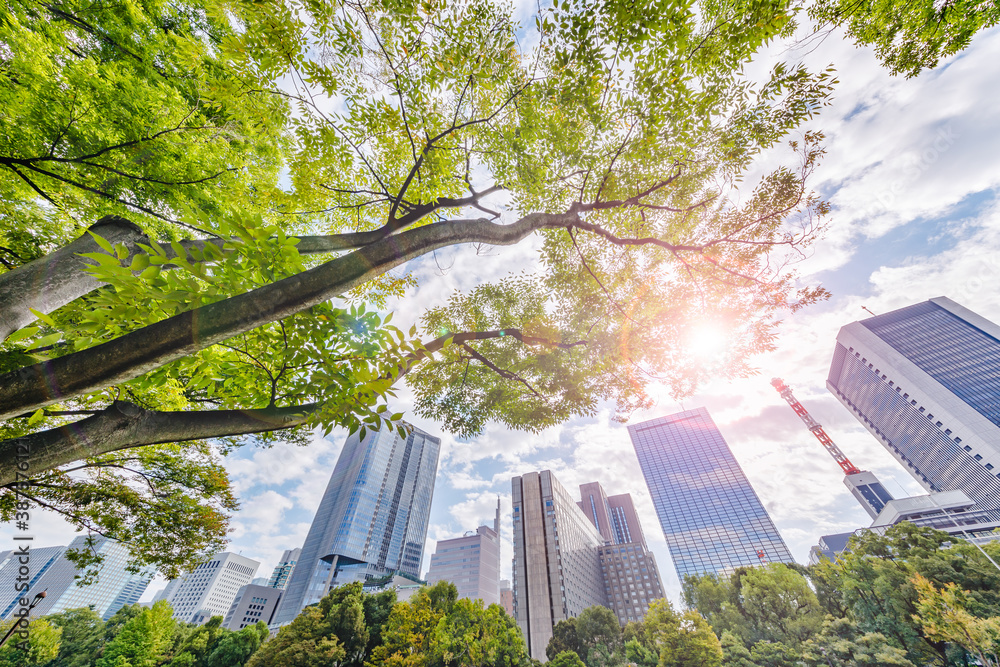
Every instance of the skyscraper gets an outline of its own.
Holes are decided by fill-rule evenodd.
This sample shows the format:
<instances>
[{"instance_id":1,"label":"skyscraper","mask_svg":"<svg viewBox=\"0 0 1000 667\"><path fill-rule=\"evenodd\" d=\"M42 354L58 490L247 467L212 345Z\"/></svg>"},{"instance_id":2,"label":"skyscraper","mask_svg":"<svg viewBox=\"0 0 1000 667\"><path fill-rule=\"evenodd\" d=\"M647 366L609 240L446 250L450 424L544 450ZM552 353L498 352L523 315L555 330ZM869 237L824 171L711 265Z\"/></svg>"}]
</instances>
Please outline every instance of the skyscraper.
<instances>
[{"instance_id":1,"label":"skyscraper","mask_svg":"<svg viewBox=\"0 0 1000 667\"><path fill-rule=\"evenodd\" d=\"M654 556L647 546L630 493L607 496L599 481L580 485L581 499L578 505L602 534L605 544L597 549L607 601L606 605L615 612L623 627L627 622L643 620L652 600L664 597L663 587Z\"/></svg>"},{"instance_id":2,"label":"skyscraper","mask_svg":"<svg viewBox=\"0 0 1000 667\"><path fill-rule=\"evenodd\" d=\"M754 566L766 562L794 562L788 549L760 500L707 411L703 407L627 426L676 570L681 583L688 576L709 573L726 574L740 566Z\"/></svg>"},{"instance_id":3,"label":"skyscraper","mask_svg":"<svg viewBox=\"0 0 1000 667\"><path fill-rule=\"evenodd\" d=\"M480 599L487 605L500 602L500 581L499 500L496 514L492 527L484 525L479 526L474 534L467 534L462 537L439 541L431 558L430 567L426 578L428 583L432 585L441 581L449 581L457 586L459 598Z\"/></svg>"},{"instance_id":4,"label":"skyscraper","mask_svg":"<svg viewBox=\"0 0 1000 667\"><path fill-rule=\"evenodd\" d=\"M287 587L288 581L293 570L301 555L301 548L297 548L290 550L285 550L279 563L274 569L270 578L267 583L268 586L277 589L283 590Z\"/></svg>"},{"instance_id":5,"label":"skyscraper","mask_svg":"<svg viewBox=\"0 0 1000 667\"><path fill-rule=\"evenodd\" d=\"M33 615L37 617L80 607L89 607L106 620L124 605L137 602L155 573L150 567L134 573L127 570L129 555L127 547L117 541L101 536L78 536L66 547L31 549L32 583L29 589L8 601L1 613L4 617L14 611L17 598L26 595L30 598L36 593L45 590L47 595L35 608ZM86 584L75 579L79 572L76 565L66 557L66 552L89 550L104 558L97 568L98 577L92 583ZM0 582L5 581L8 567L1 567ZM15 556L11 562L14 572L19 568Z\"/></svg>"},{"instance_id":6,"label":"skyscraper","mask_svg":"<svg viewBox=\"0 0 1000 667\"><path fill-rule=\"evenodd\" d=\"M386 428L379 432L369 431L363 441L357 433L348 437L332 474L273 622L281 626L294 619L304 607L320 600L333 587L351 581L363 581L397 571L419 578L440 449L440 439L410 426L409 435L403 439L394 429Z\"/></svg>"},{"instance_id":7,"label":"skyscraper","mask_svg":"<svg viewBox=\"0 0 1000 667\"><path fill-rule=\"evenodd\" d=\"M182 577L168 599L173 609L173 617L184 622L205 623L213 616L225 617L241 587L249 584L261 563L231 552L221 552Z\"/></svg>"},{"instance_id":8,"label":"skyscraper","mask_svg":"<svg viewBox=\"0 0 1000 667\"><path fill-rule=\"evenodd\" d=\"M512 479L514 550L514 596L515 616L533 659L546 660L545 649L552 635L554 626L558 621L577 616L587 607L607 604L598 551L605 539L550 471L528 473Z\"/></svg>"},{"instance_id":9,"label":"skyscraper","mask_svg":"<svg viewBox=\"0 0 1000 667\"><path fill-rule=\"evenodd\" d=\"M923 487L930 491L962 490L983 510L1000 510L1000 327L945 297L940 297L843 326L839 333L826 386L844 404Z\"/></svg>"}]
</instances>

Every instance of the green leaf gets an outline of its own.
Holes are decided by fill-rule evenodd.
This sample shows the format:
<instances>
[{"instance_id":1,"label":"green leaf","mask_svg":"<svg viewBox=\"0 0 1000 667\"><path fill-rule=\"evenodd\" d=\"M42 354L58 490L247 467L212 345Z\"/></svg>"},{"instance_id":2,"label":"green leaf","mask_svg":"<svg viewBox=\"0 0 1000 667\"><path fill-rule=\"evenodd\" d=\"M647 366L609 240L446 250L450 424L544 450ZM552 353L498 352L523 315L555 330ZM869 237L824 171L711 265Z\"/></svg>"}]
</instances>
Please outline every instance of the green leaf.
<instances>
[{"instance_id":1,"label":"green leaf","mask_svg":"<svg viewBox=\"0 0 1000 667\"><path fill-rule=\"evenodd\" d=\"M113 253L114 251L112 244L99 235L92 231L88 231L88 232L99 246L108 253Z\"/></svg>"},{"instance_id":2,"label":"green leaf","mask_svg":"<svg viewBox=\"0 0 1000 667\"><path fill-rule=\"evenodd\" d=\"M5 340L10 343L14 343L34 335L41 329L38 327L26 327L15 332Z\"/></svg>"}]
</instances>

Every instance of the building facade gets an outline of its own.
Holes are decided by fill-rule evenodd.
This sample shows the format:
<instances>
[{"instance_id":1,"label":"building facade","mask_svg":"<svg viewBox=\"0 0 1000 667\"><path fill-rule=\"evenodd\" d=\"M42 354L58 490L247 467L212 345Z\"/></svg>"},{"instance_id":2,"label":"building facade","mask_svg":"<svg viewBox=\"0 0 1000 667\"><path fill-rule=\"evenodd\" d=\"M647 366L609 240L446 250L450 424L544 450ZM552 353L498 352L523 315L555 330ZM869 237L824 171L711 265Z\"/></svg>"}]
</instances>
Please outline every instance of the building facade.
<instances>
[{"instance_id":1,"label":"building facade","mask_svg":"<svg viewBox=\"0 0 1000 667\"><path fill-rule=\"evenodd\" d=\"M273 588L283 590L287 587L288 581L293 570L301 555L301 548L297 548L290 550L285 550L279 563L274 569L267 585Z\"/></svg>"},{"instance_id":2,"label":"building facade","mask_svg":"<svg viewBox=\"0 0 1000 667\"><path fill-rule=\"evenodd\" d=\"M18 594L32 596L45 589L46 597L33 609L33 615L37 617L76 608L90 607L106 621L123 606L137 602L156 573L148 568L132 573L127 568L130 556L127 547L118 542L102 536L78 536L66 547L31 549L32 584L26 592ZM103 559L96 569L96 577L89 583L75 579L80 572L75 564L66 557L69 551L93 551ZM3 613L5 617L14 611L17 600L5 600ZM7 566L0 564L0 585L6 578ZM16 554L12 563L17 570Z\"/></svg>"},{"instance_id":3,"label":"building facade","mask_svg":"<svg viewBox=\"0 0 1000 667\"><path fill-rule=\"evenodd\" d=\"M515 617L513 589L509 580L500 580L500 604L509 616Z\"/></svg>"},{"instance_id":4,"label":"building facade","mask_svg":"<svg viewBox=\"0 0 1000 667\"><path fill-rule=\"evenodd\" d=\"M261 585L247 584L239 589L233 602L223 621L223 625L230 630L237 631L260 622L270 624L283 592L282 590L274 587Z\"/></svg>"},{"instance_id":5,"label":"building facade","mask_svg":"<svg viewBox=\"0 0 1000 667\"><path fill-rule=\"evenodd\" d=\"M321 600L332 587L351 581L364 581L398 571L419 578L440 449L440 439L411 426L405 438L389 427L379 432L369 431L362 440L357 433L348 437L323 496L274 620L277 625L288 624L306 606Z\"/></svg>"},{"instance_id":6,"label":"building facade","mask_svg":"<svg viewBox=\"0 0 1000 667\"><path fill-rule=\"evenodd\" d=\"M66 550L66 546L31 548L27 556L17 549L0 553L0 619L6 619L16 608L21 597L33 598L36 593L48 589L47 596L59 596L71 585L75 569L57 582L50 579L52 586L39 587L38 583L53 566L60 563L67 564L61 557ZM26 590L20 591L16 588L24 583L29 584ZM26 575L22 567L28 568Z\"/></svg>"},{"instance_id":7,"label":"building facade","mask_svg":"<svg viewBox=\"0 0 1000 667\"><path fill-rule=\"evenodd\" d=\"M722 435L705 408L698 408L628 426L628 430L657 513L678 577L682 583L687 576L711 573L726 575L741 566L755 566L765 562L794 562L788 548Z\"/></svg>"},{"instance_id":8,"label":"building facade","mask_svg":"<svg viewBox=\"0 0 1000 667\"><path fill-rule=\"evenodd\" d=\"M630 542L618 544L606 544L598 549L598 553L607 600L607 605L616 615L621 625L634 621L643 621L652 601L665 597L662 581L653 555L644 543Z\"/></svg>"},{"instance_id":9,"label":"building facade","mask_svg":"<svg viewBox=\"0 0 1000 667\"><path fill-rule=\"evenodd\" d=\"M457 586L459 598L480 599L487 605L500 602L500 578L499 505L493 527L483 525L479 526L474 534L467 534L463 537L439 541L431 558L429 570L426 579L430 585L443 581L449 581Z\"/></svg>"},{"instance_id":10,"label":"building facade","mask_svg":"<svg viewBox=\"0 0 1000 667\"><path fill-rule=\"evenodd\" d=\"M546 661L545 650L557 622L577 615L590 606L607 604L598 551L605 539L566 490L549 471L528 473L512 479L514 552L513 570L515 616L532 658Z\"/></svg>"},{"instance_id":11,"label":"building facade","mask_svg":"<svg viewBox=\"0 0 1000 667\"><path fill-rule=\"evenodd\" d=\"M943 296L846 325L839 332L826 386L924 488L931 492L961 490L982 509L1000 516L1000 327Z\"/></svg>"},{"instance_id":12,"label":"building facade","mask_svg":"<svg viewBox=\"0 0 1000 667\"><path fill-rule=\"evenodd\" d=\"M213 616L225 617L230 609L240 589L251 582L260 564L256 561L230 552L221 552L179 579L168 600L173 608L173 617L181 622L204 623Z\"/></svg>"}]
</instances>

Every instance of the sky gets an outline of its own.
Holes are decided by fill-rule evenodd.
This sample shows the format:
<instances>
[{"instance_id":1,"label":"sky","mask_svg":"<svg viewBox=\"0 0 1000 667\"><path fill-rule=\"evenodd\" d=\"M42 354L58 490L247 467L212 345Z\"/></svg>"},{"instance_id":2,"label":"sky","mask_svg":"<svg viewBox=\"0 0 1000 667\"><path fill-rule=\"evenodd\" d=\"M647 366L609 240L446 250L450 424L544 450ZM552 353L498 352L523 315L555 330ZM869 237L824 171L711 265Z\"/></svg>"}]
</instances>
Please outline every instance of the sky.
<instances>
[{"instance_id":1,"label":"sky","mask_svg":"<svg viewBox=\"0 0 1000 667\"><path fill-rule=\"evenodd\" d=\"M868 516L842 484L842 471L770 385L771 377L783 377L806 408L857 466L875 472L896 498L924 492L824 386L838 328L868 315L861 307L880 313L938 296L946 296L993 321L1000 322L1000 172L995 165L1000 146L1000 28L979 34L966 51L914 79L891 78L867 49L857 48L835 33L803 52L779 44L752 66L763 68L775 59L799 57L817 68L835 64L839 81L835 100L810 127L825 131L827 154L810 185L832 204L828 232L798 268L804 283L827 287L833 298L784 319L775 350L753 360L760 373L744 380L711 382L680 403L664 395L653 408L629 416L632 423L704 405L708 409L795 557L802 564L820 535L849 531L869 524ZM593 417L578 418L536 434L509 431L493 424L474 440L458 440L436 424L412 415L409 393L404 388L397 405L415 425L442 438L442 449L426 544L424 572L437 540L455 537L492 520L498 497L502 505L502 569L509 578L511 557L510 479L525 472L549 469L574 494L581 483L600 481L608 494L631 493L648 541L656 556L669 597L678 602L680 587L624 424L614 421L610 405ZM310 446L243 450L226 462L242 507L233 517L230 550L262 562L257 576L268 576L284 550L301 547L346 435L335 431L326 439L316 436ZM420 283L399 306L403 320L413 302L425 309L443 303L452 290L496 278L531 261L531 243L479 253L465 246L408 265ZM35 512L35 546L67 544L75 534L63 520ZM157 578L142 599L147 600L166 583ZM2 527L0 541L12 545L13 528Z\"/></svg>"}]
</instances>

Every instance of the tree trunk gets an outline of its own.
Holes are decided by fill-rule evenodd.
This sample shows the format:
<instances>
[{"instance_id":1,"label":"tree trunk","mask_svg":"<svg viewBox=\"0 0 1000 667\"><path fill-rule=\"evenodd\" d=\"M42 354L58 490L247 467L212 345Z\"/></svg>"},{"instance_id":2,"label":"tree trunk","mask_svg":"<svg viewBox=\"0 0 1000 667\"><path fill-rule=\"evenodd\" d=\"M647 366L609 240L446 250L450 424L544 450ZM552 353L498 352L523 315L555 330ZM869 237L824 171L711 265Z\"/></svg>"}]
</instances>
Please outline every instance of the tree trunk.
<instances>
[{"instance_id":1,"label":"tree trunk","mask_svg":"<svg viewBox=\"0 0 1000 667\"><path fill-rule=\"evenodd\" d=\"M146 410L128 402L118 401L96 415L52 429L0 442L0 487L16 482L19 461L27 468L20 470L23 476L33 475L79 460L124 449L153 444L186 441L287 429L303 424L317 408L317 404L265 409L176 412L163 412Z\"/></svg>"},{"instance_id":2,"label":"tree trunk","mask_svg":"<svg viewBox=\"0 0 1000 667\"><path fill-rule=\"evenodd\" d=\"M0 275L0 340L37 319L30 309L47 314L99 287L102 284L83 270L93 262L80 256L81 253L102 252L90 234L86 233L76 240L54 252ZM138 226L123 218L107 215L88 229L114 244L123 243L134 252L138 252L137 243L149 243L146 235Z\"/></svg>"},{"instance_id":3,"label":"tree trunk","mask_svg":"<svg viewBox=\"0 0 1000 667\"><path fill-rule=\"evenodd\" d=\"M451 220L409 230L381 240L303 272L249 292L171 317L97 346L17 370L0 376L0 420L11 418L49 405L124 382L178 359L270 322L274 322L338 296L412 259L437 249L465 243L513 245L539 229L570 226L578 219L577 213L555 214L533 213L510 225L498 225L485 220Z\"/></svg>"}]
</instances>

